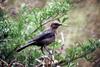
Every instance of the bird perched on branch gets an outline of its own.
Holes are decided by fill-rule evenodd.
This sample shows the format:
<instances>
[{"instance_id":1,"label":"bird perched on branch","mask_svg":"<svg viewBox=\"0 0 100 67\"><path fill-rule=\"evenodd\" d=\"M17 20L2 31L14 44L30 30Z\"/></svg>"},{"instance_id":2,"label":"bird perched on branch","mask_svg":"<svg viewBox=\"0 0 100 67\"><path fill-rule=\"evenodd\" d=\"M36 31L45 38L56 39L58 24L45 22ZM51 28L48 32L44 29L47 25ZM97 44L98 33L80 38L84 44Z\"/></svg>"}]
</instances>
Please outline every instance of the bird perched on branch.
<instances>
[{"instance_id":1,"label":"bird perched on branch","mask_svg":"<svg viewBox=\"0 0 100 67\"><path fill-rule=\"evenodd\" d=\"M28 42L29 43L17 49L17 53L18 52L29 46L36 45L36 46L40 46L41 48L42 53L45 53L43 51L44 47L47 51L46 46L47 46L53 42L55 41L55 36L57 28L62 25L62 24L55 22L53 23L51 23L50 28L44 31L40 34L30 41Z\"/></svg>"}]
</instances>

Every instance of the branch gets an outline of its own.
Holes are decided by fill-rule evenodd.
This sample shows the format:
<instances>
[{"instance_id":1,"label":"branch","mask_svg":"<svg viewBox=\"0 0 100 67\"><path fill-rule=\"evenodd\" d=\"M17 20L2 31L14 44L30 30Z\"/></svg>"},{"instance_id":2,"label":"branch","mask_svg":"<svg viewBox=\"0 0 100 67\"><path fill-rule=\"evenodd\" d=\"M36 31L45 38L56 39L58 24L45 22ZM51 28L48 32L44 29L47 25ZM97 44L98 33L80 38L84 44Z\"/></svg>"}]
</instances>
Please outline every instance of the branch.
<instances>
[{"instance_id":1,"label":"branch","mask_svg":"<svg viewBox=\"0 0 100 67\"><path fill-rule=\"evenodd\" d=\"M8 65L8 63L2 59L0 58L1 63L2 61L7 67Z\"/></svg>"}]
</instances>

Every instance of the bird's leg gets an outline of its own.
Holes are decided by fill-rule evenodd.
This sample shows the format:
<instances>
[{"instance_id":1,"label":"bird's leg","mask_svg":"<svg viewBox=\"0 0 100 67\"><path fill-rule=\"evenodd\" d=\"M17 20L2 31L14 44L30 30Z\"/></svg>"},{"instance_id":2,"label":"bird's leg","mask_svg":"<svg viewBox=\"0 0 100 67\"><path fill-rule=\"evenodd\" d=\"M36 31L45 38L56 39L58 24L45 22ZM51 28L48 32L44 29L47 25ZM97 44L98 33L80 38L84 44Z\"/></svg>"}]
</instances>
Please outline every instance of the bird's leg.
<instances>
[{"instance_id":1,"label":"bird's leg","mask_svg":"<svg viewBox=\"0 0 100 67\"><path fill-rule=\"evenodd\" d=\"M40 48L43 54L45 55L44 50L44 49L50 54L48 55L52 55L52 54L46 46L44 46Z\"/></svg>"},{"instance_id":2,"label":"bird's leg","mask_svg":"<svg viewBox=\"0 0 100 67\"><path fill-rule=\"evenodd\" d=\"M44 50L43 51L44 47L42 47L40 48L43 54L45 55Z\"/></svg>"},{"instance_id":3,"label":"bird's leg","mask_svg":"<svg viewBox=\"0 0 100 67\"><path fill-rule=\"evenodd\" d=\"M54 62L53 52L52 51L48 51L50 50L45 46L44 47L49 54L48 57L52 60L50 61Z\"/></svg>"},{"instance_id":4,"label":"bird's leg","mask_svg":"<svg viewBox=\"0 0 100 67\"><path fill-rule=\"evenodd\" d=\"M52 53L48 50L46 46L44 46L44 47L49 54L52 55Z\"/></svg>"}]
</instances>

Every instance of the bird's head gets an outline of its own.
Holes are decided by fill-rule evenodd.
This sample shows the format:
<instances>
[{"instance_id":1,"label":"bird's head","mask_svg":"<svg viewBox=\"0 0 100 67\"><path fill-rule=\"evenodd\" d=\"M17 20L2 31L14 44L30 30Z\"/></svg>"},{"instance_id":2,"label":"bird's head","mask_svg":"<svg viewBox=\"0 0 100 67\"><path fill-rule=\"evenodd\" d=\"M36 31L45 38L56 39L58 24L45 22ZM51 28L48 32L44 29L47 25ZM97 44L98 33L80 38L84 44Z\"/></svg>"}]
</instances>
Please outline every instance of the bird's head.
<instances>
[{"instance_id":1,"label":"bird's head","mask_svg":"<svg viewBox=\"0 0 100 67\"><path fill-rule=\"evenodd\" d=\"M56 23L52 23L51 26L52 29L56 29L60 26L62 25L62 24L55 22Z\"/></svg>"}]
</instances>

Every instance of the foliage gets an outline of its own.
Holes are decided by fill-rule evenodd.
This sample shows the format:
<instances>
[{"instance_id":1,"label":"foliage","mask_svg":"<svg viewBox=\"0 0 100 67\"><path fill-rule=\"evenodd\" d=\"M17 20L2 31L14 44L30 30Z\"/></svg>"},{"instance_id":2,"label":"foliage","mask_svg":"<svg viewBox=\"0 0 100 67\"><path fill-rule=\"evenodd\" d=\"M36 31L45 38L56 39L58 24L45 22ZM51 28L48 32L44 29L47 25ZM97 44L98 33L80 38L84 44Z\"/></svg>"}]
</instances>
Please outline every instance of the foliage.
<instances>
[{"instance_id":1,"label":"foliage","mask_svg":"<svg viewBox=\"0 0 100 67\"><path fill-rule=\"evenodd\" d=\"M66 53L67 52L65 57L63 61L62 59L58 64L67 65L69 67L76 67L77 63L77 60L80 58L85 58L86 60L91 62L93 58L93 56L91 56L92 51L93 52L98 48L100 48L100 41L98 40L89 40L87 41L86 41L82 43L78 43L77 45L70 48L66 49Z\"/></svg>"}]
</instances>

